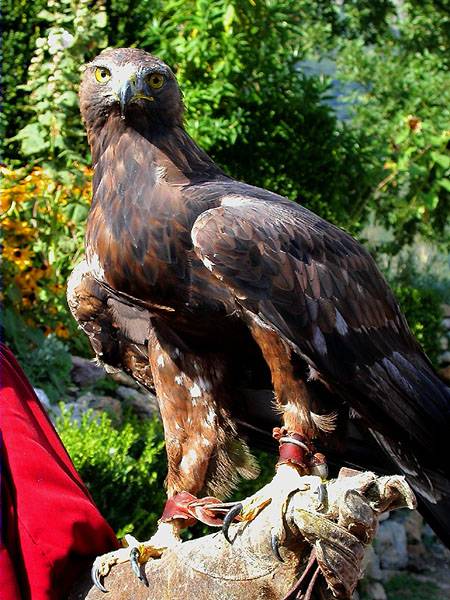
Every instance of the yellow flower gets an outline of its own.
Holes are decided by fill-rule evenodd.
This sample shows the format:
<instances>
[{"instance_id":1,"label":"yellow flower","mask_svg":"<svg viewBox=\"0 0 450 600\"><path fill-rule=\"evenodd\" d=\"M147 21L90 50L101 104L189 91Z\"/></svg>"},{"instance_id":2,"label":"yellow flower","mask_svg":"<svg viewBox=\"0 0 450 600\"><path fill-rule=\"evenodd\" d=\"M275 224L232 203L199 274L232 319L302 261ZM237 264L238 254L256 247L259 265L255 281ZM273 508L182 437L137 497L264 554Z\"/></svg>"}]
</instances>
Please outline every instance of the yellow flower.
<instances>
[{"instance_id":1,"label":"yellow flower","mask_svg":"<svg viewBox=\"0 0 450 600\"><path fill-rule=\"evenodd\" d=\"M60 323L59 322L54 330L54 333L59 337L64 338L68 338L69 336L69 332L67 328L64 324Z\"/></svg>"},{"instance_id":2,"label":"yellow flower","mask_svg":"<svg viewBox=\"0 0 450 600\"><path fill-rule=\"evenodd\" d=\"M17 236L21 236L26 237L28 242L31 235L36 233L35 229L27 224L21 221L7 217L0 221L0 225L1 229Z\"/></svg>"},{"instance_id":3,"label":"yellow flower","mask_svg":"<svg viewBox=\"0 0 450 600\"><path fill-rule=\"evenodd\" d=\"M10 192L10 190L2 190L0 197L0 213L3 213L7 211L11 206L13 198Z\"/></svg>"},{"instance_id":4,"label":"yellow flower","mask_svg":"<svg viewBox=\"0 0 450 600\"><path fill-rule=\"evenodd\" d=\"M33 254L28 248L12 247L3 247L2 257L12 262L21 270L23 270L30 266L31 266L32 262L31 258Z\"/></svg>"}]
</instances>

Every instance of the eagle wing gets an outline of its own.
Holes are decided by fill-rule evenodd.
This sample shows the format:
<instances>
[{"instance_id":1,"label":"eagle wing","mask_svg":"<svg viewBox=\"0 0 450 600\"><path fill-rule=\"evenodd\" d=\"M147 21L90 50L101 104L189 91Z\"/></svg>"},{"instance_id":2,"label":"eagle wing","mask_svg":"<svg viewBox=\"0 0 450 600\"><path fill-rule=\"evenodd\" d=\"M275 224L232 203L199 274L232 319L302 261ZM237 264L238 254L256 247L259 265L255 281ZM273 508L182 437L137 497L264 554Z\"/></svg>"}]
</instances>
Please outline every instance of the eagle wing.
<instances>
[{"instance_id":1,"label":"eagle wing","mask_svg":"<svg viewBox=\"0 0 450 600\"><path fill-rule=\"evenodd\" d=\"M208 269L229 288L245 312L278 332L313 369L363 417L369 427L384 435L377 440L386 448L389 439L397 441L396 453L405 455L401 442L406 442L412 453L425 454L434 459L443 452L442 443L447 437L449 418L449 398L443 385L434 374L425 356L411 334L392 293L368 252L346 233L300 206L268 193L268 199L233 195L222 197L221 206L204 212L195 222L192 233L195 251Z\"/></svg>"}]
</instances>

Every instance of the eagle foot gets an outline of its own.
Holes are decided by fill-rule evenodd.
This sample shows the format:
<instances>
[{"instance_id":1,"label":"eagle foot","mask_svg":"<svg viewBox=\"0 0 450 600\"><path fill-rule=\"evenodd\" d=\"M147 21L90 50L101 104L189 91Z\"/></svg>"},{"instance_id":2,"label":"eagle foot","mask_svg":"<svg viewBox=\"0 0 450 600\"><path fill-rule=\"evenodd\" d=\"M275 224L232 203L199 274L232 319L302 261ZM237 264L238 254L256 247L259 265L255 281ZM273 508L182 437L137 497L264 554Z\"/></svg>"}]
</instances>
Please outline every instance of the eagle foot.
<instances>
[{"instance_id":1,"label":"eagle foot","mask_svg":"<svg viewBox=\"0 0 450 600\"><path fill-rule=\"evenodd\" d=\"M219 527L223 525L224 519L235 507L239 503L233 502L223 502L216 498L208 496L200 499L185 491L175 495L167 500L160 522L170 522L178 518L182 523L182 527L187 527L192 525L199 521L207 525Z\"/></svg>"},{"instance_id":2,"label":"eagle foot","mask_svg":"<svg viewBox=\"0 0 450 600\"><path fill-rule=\"evenodd\" d=\"M284 518L290 498L297 491L304 491L311 490L310 496L314 511L320 512L324 507L326 491L321 478L316 475L301 475L298 469L290 463L283 463L278 466L277 471L272 481L257 492L234 506L225 517L222 529L225 539L231 543L230 528L233 520L238 519L244 522L254 520L262 510L269 510L273 512L273 516L270 520L273 525L271 532L271 544L274 555L280 561L284 560L280 553L280 546L285 536Z\"/></svg>"},{"instance_id":3,"label":"eagle foot","mask_svg":"<svg viewBox=\"0 0 450 600\"><path fill-rule=\"evenodd\" d=\"M106 554L100 556L96 558L91 570L91 577L95 586L103 592L108 592L101 580L107 576L113 566L129 561L133 573L144 583L148 586L145 576L141 567L151 559L158 559L168 547L172 547L181 542L179 534L180 527L178 522L174 522L170 523L160 522L157 530L153 536L147 542L140 542L131 535L125 535L125 541L127 546Z\"/></svg>"}]
</instances>

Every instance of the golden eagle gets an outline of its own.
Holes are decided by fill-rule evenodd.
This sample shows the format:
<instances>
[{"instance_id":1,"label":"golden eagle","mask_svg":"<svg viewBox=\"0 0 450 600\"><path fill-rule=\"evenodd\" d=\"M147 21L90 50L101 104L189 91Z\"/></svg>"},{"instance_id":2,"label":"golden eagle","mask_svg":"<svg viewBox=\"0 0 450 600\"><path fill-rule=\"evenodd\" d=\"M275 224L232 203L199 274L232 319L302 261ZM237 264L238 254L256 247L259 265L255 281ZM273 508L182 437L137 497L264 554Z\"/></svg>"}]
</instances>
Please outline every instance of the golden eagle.
<instances>
[{"instance_id":1,"label":"golden eagle","mask_svg":"<svg viewBox=\"0 0 450 600\"><path fill-rule=\"evenodd\" d=\"M156 390L164 426L168 464L167 487L168 501L157 532L149 542L131 549L132 564L158 554L177 539L179 528L199 518L214 524L228 507L214 498L196 499L201 492L225 496L240 477L254 477L258 471L243 436L262 439L275 423L267 395L257 390L272 389L280 422L273 432L281 453L274 481L252 498L233 507L225 518L225 533L232 517L251 518L290 486L298 485L298 475L310 475L317 482L325 475L325 459L315 448L348 463L371 469L377 464L404 474L419 496L422 508L442 538L450 541L449 500L449 395L409 329L393 295L368 252L348 234L301 206L272 192L239 182L224 173L184 130L182 97L174 74L164 62L140 49L105 50L86 67L80 91L81 112L91 148L94 171L92 204L87 223L85 261L72 273L68 293L71 310L89 336L99 359L108 365L123 367L143 384ZM105 574L112 563L129 557L130 549L97 560L94 575ZM357 427L357 451L352 454L342 443L349 418Z\"/></svg>"}]
</instances>

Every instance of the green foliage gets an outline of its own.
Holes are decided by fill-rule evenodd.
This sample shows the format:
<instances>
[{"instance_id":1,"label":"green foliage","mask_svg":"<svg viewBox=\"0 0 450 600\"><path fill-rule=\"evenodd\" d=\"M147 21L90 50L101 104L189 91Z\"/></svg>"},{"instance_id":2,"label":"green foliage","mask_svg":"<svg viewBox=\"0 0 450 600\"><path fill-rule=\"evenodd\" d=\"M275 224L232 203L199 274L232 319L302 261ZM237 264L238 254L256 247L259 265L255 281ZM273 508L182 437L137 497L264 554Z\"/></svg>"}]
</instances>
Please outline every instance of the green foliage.
<instances>
[{"instance_id":1,"label":"green foliage","mask_svg":"<svg viewBox=\"0 0 450 600\"><path fill-rule=\"evenodd\" d=\"M436 367L438 357L441 352L440 347L440 339L443 334L442 321L443 316L442 305L450 296L450 279L446 263L436 264L436 258L432 258L422 265L422 272L419 268L417 258L410 252L405 252L394 259L385 255L379 255L379 262L384 265L385 272L402 311L405 315L412 332Z\"/></svg>"},{"instance_id":2,"label":"green foliage","mask_svg":"<svg viewBox=\"0 0 450 600\"><path fill-rule=\"evenodd\" d=\"M394 576L386 583L385 588L387 594L388 600L443 600L442 592L434 582L428 580L426 581L422 581L415 578L409 574L400 574Z\"/></svg>"},{"instance_id":3,"label":"green foliage","mask_svg":"<svg viewBox=\"0 0 450 600\"><path fill-rule=\"evenodd\" d=\"M77 470L90 491L101 512L120 536L132 532L138 539L147 539L152 533L161 514L165 500L164 483L164 475L166 471L166 463L161 423L156 418L143 422L130 417L121 425L114 425L110 417L105 413L99 416L89 412L84 414L79 423L72 420L70 412L63 408L56 425L59 434L72 459Z\"/></svg>"},{"instance_id":4,"label":"green foliage","mask_svg":"<svg viewBox=\"0 0 450 600\"><path fill-rule=\"evenodd\" d=\"M71 356L67 346L52 333L46 337L41 330L27 326L17 313L7 307L2 314L2 324L6 338L9 344L33 386L41 388L45 391L51 402L57 402L65 396L67 388L70 384L70 374L72 367Z\"/></svg>"},{"instance_id":5,"label":"green foliage","mask_svg":"<svg viewBox=\"0 0 450 600\"><path fill-rule=\"evenodd\" d=\"M48 3L44 0L2 0L2 44L0 50L0 55L2 66L2 88L1 92L2 108L0 112L0 136L2 140L12 137L20 128L26 125L27 115L23 105L27 99L27 89L19 87L27 81L27 71L39 32L40 26L40 21L37 15ZM8 153L9 158L15 156L17 151L17 145L14 145Z\"/></svg>"},{"instance_id":6,"label":"green foliage","mask_svg":"<svg viewBox=\"0 0 450 600\"><path fill-rule=\"evenodd\" d=\"M373 168L373 188L353 214L358 217L360 212L369 209L377 221L395 234L388 251L397 253L405 243L411 243L417 234L439 243L448 250L447 222L450 205L450 79L441 47L449 42L448 15L436 39L427 35L424 23L431 23L431 3L426 3L424 10L416 9L416 3L405 2L405 14L401 18L395 12L389 16L388 24L390 28L371 45L367 45L363 34L352 40L341 40L338 56L339 76L359 85L352 95L354 112L352 126L359 131L365 131L368 144L366 151ZM422 29L415 29L422 22Z\"/></svg>"},{"instance_id":7,"label":"green foliage","mask_svg":"<svg viewBox=\"0 0 450 600\"><path fill-rule=\"evenodd\" d=\"M79 70L91 53L107 45L104 30L107 20L102 1L98 0L94 5L88 0L52 0L36 15L47 24L44 34L36 39L34 53L29 66L27 83L20 87L27 92L28 110L31 114L27 123L11 141L20 141L22 156L48 160L62 164L81 159L86 156L84 133L80 125L77 94L79 79Z\"/></svg>"},{"instance_id":8,"label":"green foliage","mask_svg":"<svg viewBox=\"0 0 450 600\"><path fill-rule=\"evenodd\" d=\"M405 315L412 332L421 345L427 355L434 364L437 365L437 359L440 353L439 344L439 339L442 334L442 310L441 306L442 300L439 294L430 289L397 283L393 285L393 290L401 309Z\"/></svg>"}]
</instances>

